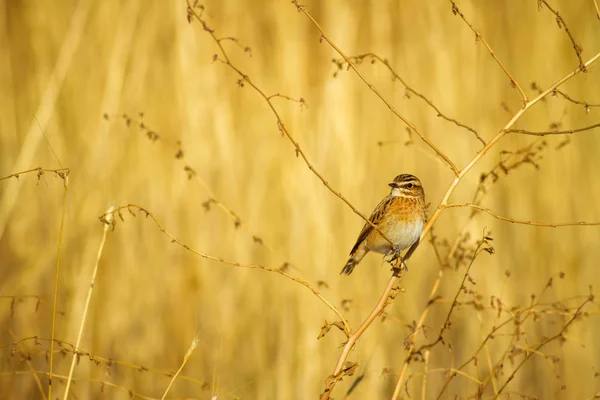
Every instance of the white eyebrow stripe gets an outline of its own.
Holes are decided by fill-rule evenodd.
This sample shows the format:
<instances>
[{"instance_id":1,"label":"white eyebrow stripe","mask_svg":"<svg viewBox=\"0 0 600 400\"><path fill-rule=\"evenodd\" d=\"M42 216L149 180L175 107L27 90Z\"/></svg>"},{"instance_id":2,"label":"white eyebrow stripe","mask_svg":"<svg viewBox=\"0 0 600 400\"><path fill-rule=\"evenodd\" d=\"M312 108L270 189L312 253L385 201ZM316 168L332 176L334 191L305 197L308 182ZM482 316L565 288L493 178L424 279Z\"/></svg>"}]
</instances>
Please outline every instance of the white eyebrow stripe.
<instances>
[{"instance_id":1,"label":"white eyebrow stripe","mask_svg":"<svg viewBox=\"0 0 600 400\"><path fill-rule=\"evenodd\" d=\"M397 184L401 186L405 186L412 183L413 184L421 185L420 184L420 182L418 180L412 179L411 180L398 182Z\"/></svg>"}]
</instances>

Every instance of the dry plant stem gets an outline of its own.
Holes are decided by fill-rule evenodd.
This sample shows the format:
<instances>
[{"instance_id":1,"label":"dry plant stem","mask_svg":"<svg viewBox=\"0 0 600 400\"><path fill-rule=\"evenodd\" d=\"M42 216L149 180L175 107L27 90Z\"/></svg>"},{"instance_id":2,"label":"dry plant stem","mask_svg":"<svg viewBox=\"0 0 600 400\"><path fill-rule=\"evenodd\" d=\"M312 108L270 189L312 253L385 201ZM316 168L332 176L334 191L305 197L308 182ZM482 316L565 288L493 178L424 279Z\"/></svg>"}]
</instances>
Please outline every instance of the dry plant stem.
<instances>
[{"instance_id":1,"label":"dry plant stem","mask_svg":"<svg viewBox=\"0 0 600 400\"><path fill-rule=\"evenodd\" d=\"M189 178L193 177L199 185L201 185L208 194L209 198L206 203L208 208L213 204L217 205L233 222L236 228L243 225L241 219L235 211L229 207L216 197L214 193L205 181L200 178L195 169L192 168L188 162L178 142L177 147L181 153L181 157L178 152L175 158L180 158L185 163L184 170L187 173ZM115 115L112 117L122 118L127 126L129 127L132 123L138 126L141 131L153 138L163 138L164 136L158 134L156 130L150 128L144 123L142 119L137 119L125 114ZM109 119L108 114L105 114L105 119Z\"/></svg>"},{"instance_id":2,"label":"dry plant stem","mask_svg":"<svg viewBox=\"0 0 600 400\"><path fill-rule=\"evenodd\" d=\"M162 233L169 237L173 243L176 243L194 254L206 259L216 261L233 266L238 267L256 269L260 269L279 274L295 282L300 284L308 289L317 297L332 311L339 317L344 327L343 331L346 336L350 336L350 328L348 323L339 310L321 295L319 291L307 282L283 271L278 269L256 264L245 264L205 254L190 247L168 232L154 216L154 215L142 207L134 204L130 204L117 207L111 212L101 215L100 219L103 223L114 226L116 220L114 217L115 212L122 220L121 210L125 209L132 213L131 209L136 209L142 212L155 223ZM113 216L112 222L106 221L109 215Z\"/></svg>"},{"instance_id":3,"label":"dry plant stem","mask_svg":"<svg viewBox=\"0 0 600 400\"><path fill-rule=\"evenodd\" d=\"M578 307L573 316L562 328L557 334L551 337L544 340L539 344L533 348L533 351L528 351L525 356L523 360L517 365L511 374L500 388L496 394L493 398L495 400L503 391L509 383L513 380L515 376L518 371L523 365L532 355L537 353L543 347L547 344L561 337L563 334L574 321L581 316L581 312L585 305L592 301L593 301L593 295L591 295Z\"/></svg>"},{"instance_id":4,"label":"dry plant stem","mask_svg":"<svg viewBox=\"0 0 600 400\"><path fill-rule=\"evenodd\" d=\"M469 230L471 225L473 225L475 221L474 217L478 214L478 211L474 209L469 216L466 224L461 229L454 242L445 258L446 260L443 265L449 265L459 247L461 242L464 237L465 233ZM529 152L533 146L540 142L541 138L531 143L515 152L511 153L507 158L501 161L492 168L492 172L498 167L502 169L501 165L506 165L513 158L520 154L520 152ZM483 182L480 182L475 192L471 203L479 206L483 201L484 198L490 193ZM557 91L555 90L553 94Z\"/></svg>"},{"instance_id":5,"label":"dry plant stem","mask_svg":"<svg viewBox=\"0 0 600 400\"><path fill-rule=\"evenodd\" d=\"M554 228L558 227L575 226L596 226L600 225L600 222L587 222L583 221L577 222L560 223L556 224L542 222L538 222L522 220L516 220L511 218L500 216L496 214L491 210L487 208L475 204L468 203L464 204L448 204L443 206L443 208L470 208L479 210L487 213L496 219L512 223L519 224L534 226L539 227L550 227Z\"/></svg>"},{"instance_id":6,"label":"dry plant stem","mask_svg":"<svg viewBox=\"0 0 600 400\"><path fill-rule=\"evenodd\" d=\"M35 381L41 396L43 400L47 400L47 398L44 390L40 380L36 373L31 361L28 357L25 360L29 369L29 372L31 372ZM9 332L12 338L16 341L18 339L12 330L13 329L9 329ZM20 342L17 346L21 347L21 346Z\"/></svg>"},{"instance_id":7,"label":"dry plant stem","mask_svg":"<svg viewBox=\"0 0 600 400\"><path fill-rule=\"evenodd\" d=\"M433 287L428 304L421 316L416 328L410 336L409 342L410 342L408 354L402 368L399 379L397 380L392 399L397 399L400 393L402 385L402 381L401 377L405 374L413 354L425 351L428 356L430 347L431 348L443 340L443 335L445 331L449 326L451 314L456 306L458 297L459 296L474 262L485 243L485 239L482 240L475 251L475 253L464 274L463 279L452 302L444 322L441 327L440 331L436 340L429 344L423 346L416 352L414 343L417 335L423 325L424 321L436 295L442 276L442 272L440 269L440 274Z\"/></svg>"},{"instance_id":8,"label":"dry plant stem","mask_svg":"<svg viewBox=\"0 0 600 400\"><path fill-rule=\"evenodd\" d=\"M598 20L600 20L600 9L596 0L593 0L597 15Z\"/></svg>"},{"instance_id":9,"label":"dry plant stem","mask_svg":"<svg viewBox=\"0 0 600 400\"><path fill-rule=\"evenodd\" d=\"M448 204L449 197L454 191L459 182L473 167L505 134L526 111L558 87L578 73L582 71L582 67L578 67L531 100L526 102L525 106L516 113L504 127L496 135L491 141L489 141L457 175L450 184L440 204L426 225L421 236L421 240L425 237L442 212ZM339 375L352 347L357 340L373 321L380 312L397 280L396 276L393 275L381 296L379 301L373 310L357 331L351 335L340 356L333 374L334 379L330 380L325 390L321 396L321 400L328 399L337 381L341 378ZM407 359L404 363L395 388L401 387L408 366L409 360ZM595 62L600 57L600 53L599 52L584 64L585 68ZM418 331L423 322L428 311L427 307L421 317L416 330ZM434 284L431 295L435 295L439 286L440 277ZM415 349L412 343L408 351L409 354ZM314 21L304 9L305 8L298 8L310 17Z\"/></svg>"},{"instance_id":10,"label":"dry plant stem","mask_svg":"<svg viewBox=\"0 0 600 400\"><path fill-rule=\"evenodd\" d=\"M515 86L521 94L524 104L528 104L528 99L526 95L516 79L514 78L497 56L485 39L481 35L466 18L462 12L458 8L456 4L453 0L449 0L452 5L452 10L455 15L458 14L469 27L476 35L476 40L480 40L485 46L491 55L511 81L511 84Z\"/></svg>"},{"instance_id":11,"label":"dry plant stem","mask_svg":"<svg viewBox=\"0 0 600 400\"><path fill-rule=\"evenodd\" d=\"M267 95L255 84L251 80L249 76L245 74L239 69L231 63L229 58L222 45L220 40L215 33L207 24L192 6L189 0L186 0L188 7L188 16L192 16L202 24L204 31L206 31L216 43L223 58L222 62L239 75L241 79L238 82L239 85L248 84L264 99L275 116L277 121L278 128L283 135L285 135L295 148L296 156L300 156L311 171L324 185L327 189L351 208L354 213L361 217L364 221L370 225L393 247L395 247L394 243L376 226L363 214L350 203L340 192L333 189L328 182L316 169L311 163L305 153L286 127L272 101L273 97ZM446 158L448 157L441 155Z\"/></svg>"},{"instance_id":12,"label":"dry plant stem","mask_svg":"<svg viewBox=\"0 0 600 400\"><path fill-rule=\"evenodd\" d=\"M432 287L427 305L424 310L420 317L418 322L410 338L410 344L407 353L410 354L414 351L414 341L418 332L420 331L423 326L425 320L436 296L440 284L443 276L443 271L440 269L438 277L435 281ZM396 384L393 395L392 399L396 399L400 392L400 388L402 387L403 377L408 367L408 357L403 366Z\"/></svg>"},{"instance_id":13,"label":"dry plant stem","mask_svg":"<svg viewBox=\"0 0 600 400\"><path fill-rule=\"evenodd\" d=\"M98 383L103 387L106 386L111 387L125 391L128 394L129 398L137 398L145 400L158 400L157 398L146 396L139 393L133 391L123 386L118 385L107 381L96 379L82 379L78 381L85 381L89 382ZM28 374L49 375L48 371L13 371L9 372L4 372L0 373L0 375L21 375ZM67 377L63 375L53 374L53 378L61 380L67 380Z\"/></svg>"},{"instance_id":14,"label":"dry plant stem","mask_svg":"<svg viewBox=\"0 0 600 400\"><path fill-rule=\"evenodd\" d=\"M92 1L88 0L78 0L74 10L68 24L68 31L64 34L56 60L43 90L40 100L26 134L22 139L22 143L13 167L18 170L27 168L34 162L40 141L53 113L64 82L68 73L75 53L81 41L91 7ZM0 239L3 235L10 215L17 201L22 186L15 185L7 188L0 199Z\"/></svg>"},{"instance_id":15,"label":"dry plant stem","mask_svg":"<svg viewBox=\"0 0 600 400\"><path fill-rule=\"evenodd\" d=\"M458 174L458 169L457 167L448 156L441 151L421 133L419 129L411 123L394 108L373 85L366 80L357 68L353 61L349 57L345 55L339 47L329 39L319 24L306 9L306 8L298 3L297 0L293 0L292 3L297 7L298 11L302 13L311 20L311 21L319 31L322 39L326 41L346 62L350 67L372 92L387 106L390 111L411 129L436 153L440 156L456 175Z\"/></svg>"},{"instance_id":16,"label":"dry plant stem","mask_svg":"<svg viewBox=\"0 0 600 400\"><path fill-rule=\"evenodd\" d=\"M406 91L411 93L422 99L424 101L432 108L436 111L437 115L445 120L453 123L458 126L463 128L473 133L480 142L484 145L487 143L485 141L476 130L457 120L449 117L442 113L434 103L422 94L418 92L407 84L404 80L392 67L387 59L385 59L374 53L366 53L360 55L348 57L350 59L357 60L361 60L365 58L370 58L378 61L382 64L389 70L393 77L395 79L399 80L406 89Z\"/></svg>"},{"instance_id":17,"label":"dry plant stem","mask_svg":"<svg viewBox=\"0 0 600 400\"><path fill-rule=\"evenodd\" d=\"M197 348L199 340L198 336L195 336L188 350L185 355L183 360L179 368L175 374L174 374L161 398L161 400L165 399L173 384L196 348Z\"/></svg>"},{"instance_id":18,"label":"dry plant stem","mask_svg":"<svg viewBox=\"0 0 600 400\"><path fill-rule=\"evenodd\" d=\"M569 134L591 130L600 127L600 122L589 126L575 129L567 130L542 131L532 131L516 129L511 129L505 131L508 133L518 133L527 135L540 136L554 135Z\"/></svg>"},{"instance_id":19,"label":"dry plant stem","mask_svg":"<svg viewBox=\"0 0 600 400\"><path fill-rule=\"evenodd\" d=\"M427 376L429 373L435 371L433 370L429 371L428 369L429 363L429 351L425 351L423 358L424 358L424 372L422 382L421 392L421 396L422 400L426 400Z\"/></svg>"},{"instance_id":20,"label":"dry plant stem","mask_svg":"<svg viewBox=\"0 0 600 400\"><path fill-rule=\"evenodd\" d=\"M567 100L575 104L583 105L587 108L598 107L600 107L600 104L595 104L581 101L574 99L562 91L558 90L556 90L551 94L556 95L560 95L566 99Z\"/></svg>"},{"instance_id":21,"label":"dry plant stem","mask_svg":"<svg viewBox=\"0 0 600 400\"><path fill-rule=\"evenodd\" d=\"M367 318L359 327L348 339L347 343L345 345L341 355L339 358L333 374L335 378L339 374L343 367L349 353L358 339L373 321L384 309L387 304L389 304L388 299L393 288L400 278L394 275L389 281L387 286L379 300L376 306L371 312Z\"/></svg>"},{"instance_id":22,"label":"dry plant stem","mask_svg":"<svg viewBox=\"0 0 600 400\"><path fill-rule=\"evenodd\" d=\"M579 68L584 72L586 72L586 68L581 57L581 54L583 50L582 48L575 40L564 20L561 15L550 6L546 0L537 0L539 8L541 4L544 4L548 10L556 16L556 20L559 26L559 28L564 27L567 34L572 44L576 54L579 64Z\"/></svg>"},{"instance_id":23,"label":"dry plant stem","mask_svg":"<svg viewBox=\"0 0 600 400\"><path fill-rule=\"evenodd\" d=\"M4 177L0 178L0 181L9 179L13 177L17 179L22 175L33 172L37 172L39 179L45 173L54 173L62 177L68 175L69 171L69 168L53 169L46 169L39 167L40 168L35 168L23 171L18 172Z\"/></svg>"},{"instance_id":24,"label":"dry plant stem","mask_svg":"<svg viewBox=\"0 0 600 400\"><path fill-rule=\"evenodd\" d=\"M517 310L514 313L504 304L504 311L511 315L506 320L497 325L495 324L490 333L485 338L473 355L456 369L460 371L472 362L477 359L478 355L484 348L487 349L488 342L494 337L499 330L508 324L516 320L519 315L526 315L521 319L521 323L523 323L533 315L532 312L542 303L532 303L531 305L523 309ZM455 375L449 375L446 380L440 392L437 397L438 400L441 399L445 391ZM493 372L494 368L492 366L490 375L485 379L480 383L487 385L490 380L493 384ZM540 298L548 287L548 285L545 285L541 292L536 296L536 300ZM590 296L586 296L587 302L592 302ZM564 314L572 316L579 311L579 307L573 314ZM495 395L499 392L496 390L494 385Z\"/></svg>"},{"instance_id":25,"label":"dry plant stem","mask_svg":"<svg viewBox=\"0 0 600 400\"><path fill-rule=\"evenodd\" d=\"M124 366L139 371L157 373L167 377L171 377L175 374L172 372L132 363L99 356L75 347L75 345L64 340L54 339L59 347L68 347L70 351L82 358L86 358L98 365L102 364L107 367L114 365ZM14 348L22 343L29 341L33 341L37 344L42 341L51 341L53 339L35 336L22 338L8 345L0 345L0 349L11 347ZM179 375L179 379L194 383L200 387L206 387L208 383L189 376ZM229 397L235 400L241 400L238 396L218 388L215 393ZM8 375L13 372L0 373L0 375ZM78 381L74 377L73 382ZM61 379L65 379L68 377L63 377ZM55 373L53 376L58 377ZM42 373L47 375L47 372Z\"/></svg>"},{"instance_id":26,"label":"dry plant stem","mask_svg":"<svg viewBox=\"0 0 600 400\"><path fill-rule=\"evenodd\" d=\"M448 201L450 196L453 192L459 182L470 169L480 160L482 156L506 134L506 130L510 129L523 114L530 108L553 91L555 89L583 70L579 67L556 82L536 97L525 104L524 108L520 109L487 145L477 153L473 159L465 166L456 178L452 181L443 198L440 204L424 228L421 238L426 235L438 218L441 213L448 205ZM404 363L395 388L401 387L404 380L404 376L410 360L406 359ZM598 53L585 63L585 67L591 65L600 57L600 53ZM408 355L414 350L414 343L408 348ZM434 286L436 290L439 285L439 277ZM398 397L391 397L394 400ZM424 314L428 309L426 308Z\"/></svg>"},{"instance_id":27,"label":"dry plant stem","mask_svg":"<svg viewBox=\"0 0 600 400\"><path fill-rule=\"evenodd\" d=\"M497 379L494 375L493 373L494 369L490 351L489 349L489 345L487 342L484 346L485 351L485 355L487 363L488 372L490 377L490 380L492 384L492 388L495 394L499 393L498 392L497 383ZM481 313L478 312L478 316L481 324L483 322L481 317ZM487 338L483 338L484 341Z\"/></svg>"},{"instance_id":28,"label":"dry plant stem","mask_svg":"<svg viewBox=\"0 0 600 400\"><path fill-rule=\"evenodd\" d=\"M75 348L79 348L81 341L91 298L99 265L100 260L106 240L110 225L104 225L103 234L99 248L90 283L81 321L77 338L75 345ZM69 390L77 358L77 353L74 352L69 372L65 390L63 399L67 400L69 394ZM111 206L108 210L109 213L115 208ZM113 218L112 214L106 218Z\"/></svg>"},{"instance_id":29,"label":"dry plant stem","mask_svg":"<svg viewBox=\"0 0 600 400\"><path fill-rule=\"evenodd\" d=\"M55 280L52 315L51 338L54 339L55 335L57 299L58 288L62 245L63 244L64 226L66 210L66 202L68 187L68 175L63 179L64 187L62 203L61 220L57 250L57 256L55 272ZM49 384L48 389L48 399L53 399L52 394L53 359L54 351L54 341L52 340L50 349L48 381Z\"/></svg>"}]
</instances>

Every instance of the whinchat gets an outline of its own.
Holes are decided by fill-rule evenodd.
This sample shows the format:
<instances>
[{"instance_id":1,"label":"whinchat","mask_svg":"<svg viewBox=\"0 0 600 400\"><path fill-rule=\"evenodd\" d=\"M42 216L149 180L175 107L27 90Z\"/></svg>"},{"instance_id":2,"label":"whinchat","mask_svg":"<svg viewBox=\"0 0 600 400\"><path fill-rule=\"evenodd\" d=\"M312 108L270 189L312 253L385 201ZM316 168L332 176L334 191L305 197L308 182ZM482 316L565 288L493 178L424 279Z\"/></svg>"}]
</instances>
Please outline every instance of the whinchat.
<instances>
[{"instance_id":1,"label":"whinchat","mask_svg":"<svg viewBox=\"0 0 600 400\"><path fill-rule=\"evenodd\" d=\"M375 209L369 219L394 245L393 247L371 224L366 223L362 229L355 244L350 253L350 257L340 273L349 275L355 267L369 251L375 252L387 255L393 255L393 260L399 259L401 251L407 249L411 252L418 243L426 221L424 190L420 181L417 177L409 174L398 175L389 185L392 189L390 194L381 201Z\"/></svg>"}]
</instances>

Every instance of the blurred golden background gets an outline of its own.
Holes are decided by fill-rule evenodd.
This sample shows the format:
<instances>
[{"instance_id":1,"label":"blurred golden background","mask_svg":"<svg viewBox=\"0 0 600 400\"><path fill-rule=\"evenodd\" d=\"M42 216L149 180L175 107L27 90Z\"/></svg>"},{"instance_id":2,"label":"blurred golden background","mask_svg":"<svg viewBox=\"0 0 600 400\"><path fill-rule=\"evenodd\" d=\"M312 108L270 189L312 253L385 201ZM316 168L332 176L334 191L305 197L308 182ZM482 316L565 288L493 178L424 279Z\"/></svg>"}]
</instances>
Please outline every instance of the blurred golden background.
<instances>
[{"instance_id":1,"label":"blurred golden background","mask_svg":"<svg viewBox=\"0 0 600 400\"><path fill-rule=\"evenodd\" d=\"M379 255L369 255L351 276L338 275L364 221L322 184L295 153L263 98L217 58L217 44L196 20L188 24L185 1L168 2L64 0L57 3L11 0L0 5L0 177L37 167L70 169L58 286L53 372L53 397L62 398L84 307L103 232L99 217L112 205L137 204L149 210L167 231L197 251L239 262L279 268L312 284L356 328L377 301L391 274ZM278 274L206 260L171 242L150 219L125 213L108 236L101 257L80 348L93 356L81 358L73 375L70 398L161 398L196 335L199 342L166 398L310 399L318 397L346 339L336 327L317 341L322 324L340 319L306 288ZM355 374L337 385L333 398L389 399L406 356L406 341L427 304L434 281L443 270L440 289L416 344L434 340L464 277L467 260L485 229L492 232L495 255L481 254L471 266L469 287L482 297L464 292L443 343L432 349L427 362L411 361L402 397L436 398L449 375L472 355L495 325L537 300L541 311L521 326L511 322L489 342L477 360L452 380L442 397L476 397L491 398L534 346L560 331L589 293L588 285L598 288L599 226L549 228L507 223L460 208L445 210L433 229L442 260L456 242L455 256L441 264L430 240L424 241L410 261L396 299L362 337L348 359L360 364ZM287 1L206 1L203 16L218 38L237 38L221 42L232 62L264 92L305 99L306 105L277 97L272 99L287 128L328 183L366 215L388 192L387 184L399 173L415 173L423 183L432 214L454 176L447 166L352 73L330 61L338 57L307 17ZM487 141L523 106L521 96L468 25L453 13L450 2L306 0L305 6L332 39L348 56L372 52L384 58L411 87L431 100L445 115L472 127ZM1 398L44 399L47 393L54 285L63 199L63 181L49 171L38 180L35 172L0 181L0 238ZM600 221L599 129L563 136L506 135L464 179L451 199L453 203L470 202L482 176L516 150L532 145L523 163L490 185L482 205L510 218L548 222ZM535 1L462 1L456 4L531 98L579 66L571 41L549 10ZM595 300L562 336L528 358L501 396L573 399L592 398L600 392L600 323ZM384 65L366 59L358 70L407 118L461 168L482 146L472 133L444 119L392 77ZM549 96L525 114L515 127L528 130L571 129L598 123L600 108L572 103L560 96ZM552 1L582 49L584 62L600 50L600 26L593 0ZM575 100L600 104L600 75L595 64L559 88ZM490 307L492 296L503 299L503 317ZM550 277L556 278L549 288L539 297ZM485 386L479 385L502 363ZM159 137L149 141L149 130Z\"/></svg>"}]
</instances>

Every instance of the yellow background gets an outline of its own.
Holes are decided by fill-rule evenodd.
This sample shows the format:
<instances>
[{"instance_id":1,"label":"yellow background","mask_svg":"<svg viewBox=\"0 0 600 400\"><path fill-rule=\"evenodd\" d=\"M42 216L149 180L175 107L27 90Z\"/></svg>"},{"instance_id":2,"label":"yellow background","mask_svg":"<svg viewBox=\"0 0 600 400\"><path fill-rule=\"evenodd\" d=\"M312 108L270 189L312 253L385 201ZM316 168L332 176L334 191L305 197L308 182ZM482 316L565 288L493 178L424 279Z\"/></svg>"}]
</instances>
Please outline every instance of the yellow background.
<instances>
[{"instance_id":1,"label":"yellow background","mask_svg":"<svg viewBox=\"0 0 600 400\"><path fill-rule=\"evenodd\" d=\"M317 179L278 130L274 114L250 86L239 87L235 73L213 57L219 49L198 23L187 23L185 2L91 1L34 2L9 0L0 7L0 177L31 168L61 168L48 143L64 167L70 168L56 318L56 338L75 343L103 228L98 218L111 205L138 204L150 210L169 232L197 251L243 263L259 263L275 268L290 262L288 272L311 283L339 309L343 299L353 300L344 314L354 328L366 317L391 274L379 255L369 255L350 277L338 275L364 222ZM100 262L81 348L95 355L125 362L109 366L82 358L74 373L76 398L129 398L129 392L160 399L171 378L152 369L176 372L195 334L200 343L181 373L198 381L178 379L169 393L172 398L316 399L336 362L344 336L335 329L317 341L322 321L335 322L336 316L307 289L279 275L205 260L170 242L150 220L126 213L108 237ZM353 72L339 71L331 61L339 56L320 37L314 25L288 1L226 1L207 1L204 16L218 37L236 37L249 53L230 40L221 42L231 59L263 92L305 99L308 108L279 97L272 100L288 129L329 184L366 215L388 192L387 184L399 173L413 173L423 181L431 215L454 175L414 133L409 145L406 128ZM520 95L480 41L445 1L306 1L307 8L334 43L350 56L372 51L386 59L410 86L430 99L446 115L473 127L489 141L522 105ZM532 294L541 292L549 278L564 271L540 301L574 307L584 300L590 284L598 287L600 227L539 228L499 221L483 213L465 228L472 234L464 246L471 249L486 227L492 233L496 255L481 254L469 273L486 309L479 311L468 305L453 313L452 328L445 336L453 351L440 344L430 353L425 398L436 398L446 377L444 369L464 363L498 320L489 306L490 296L501 297L507 308L529 306ZM1 341L0 386L4 398L42 398L30 371L22 355L29 355L46 393L49 341L26 340L11 357L12 341L33 336L50 338L55 269L63 197L63 181L47 172L39 182L33 173L0 182L0 296ZM550 222L600 221L599 129L569 135L570 143L557 150L565 136L536 137L513 134L504 137L461 182L451 202L470 202L480 176L502 160L500 151L513 151L535 142L547 144L537 165L525 164L493 184L482 205L510 218ZM479 1L462 1L457 4L532 99L537 95L533 82L543 90L579 65L569 38L546 7L538 10L537 1ZM348 399L389 398L406 354L404 343L423 310L440 267L430 241L425 241L415 254L385 321L375 321L350 356L364 376ZM505 391L543 398L584 399L600 392L598 302L586 306L590 314L568 329L562 347L555 341L527 361ZM461 168L482 147L473 134L445 120L396 81L382 65L363 62L359 71L405 116ZM516 343L514 323L494 339L468 374L481 380L512 343L525 349L558 332L568 319L557 311L527 325ZM564 130L598 123L600 111L550 96L525 114L516 128L546 131L555 122ZM592 0L553 1L583 50L584 61L600 51L600 25ZM439 300L425 321L428 338L418 335L418 344L434 339L464 276L464 266L444 269ZM600 104L598 65L560 87L577 100ZM433 228L438 238L452 244L469 220L468 209L446 210ZM411 399L422 395L424 363L412 362L408 368ZM448 397L475 395L477 383L458 375L445 393ZM120 114L140 119L160 137L152 143L134 122L127 128ZM54 373L67 376L72 353L54 357ZM238 215L242 225L237 229L229 212L213 202L208 213L202 204L213 196ZM519 354L496 379L501 385L524 354ZM342 398L354 379L345 377L333 397ZM65 380L55 380L54 395L62 396ZM198 179L187 179L185 164L195 169ZM491 383L482 396L494 395ZM174 158L181 146L185 160Z\"/></svg>"}]
</instances>

